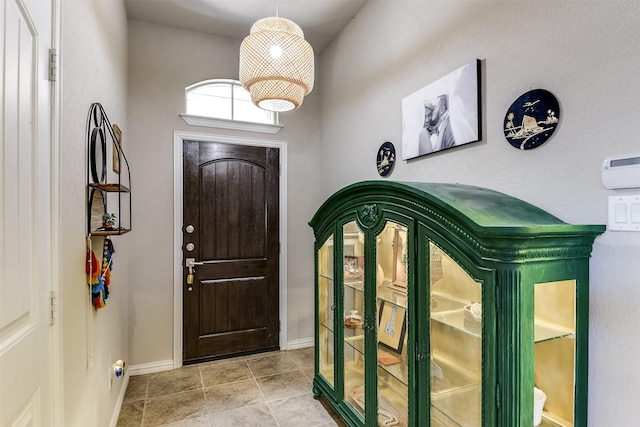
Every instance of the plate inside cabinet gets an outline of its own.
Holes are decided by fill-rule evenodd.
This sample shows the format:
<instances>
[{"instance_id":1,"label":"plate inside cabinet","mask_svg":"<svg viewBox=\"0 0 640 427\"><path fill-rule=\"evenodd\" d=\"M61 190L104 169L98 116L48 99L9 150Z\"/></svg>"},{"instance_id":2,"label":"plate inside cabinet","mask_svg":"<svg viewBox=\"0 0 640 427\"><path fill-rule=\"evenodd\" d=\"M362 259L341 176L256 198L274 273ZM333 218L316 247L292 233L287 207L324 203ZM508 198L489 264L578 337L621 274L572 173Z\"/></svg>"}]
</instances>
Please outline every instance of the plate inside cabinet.
<instances>
[{"instance_id":1,"label":"plate inside cabinet","mask_svg":"<svg viewBox=\"0 0 640 427\"><path fill-rule=\"evenodd\" d=\"M506 139L513 147L524 150L534 149L540 146L548 140L554 132L559 123L560 117L559 103L554 95L545 89L536 89L527 92L516 99L509 108L505 116L503 129Z\"/></svg>"}]
</instances>

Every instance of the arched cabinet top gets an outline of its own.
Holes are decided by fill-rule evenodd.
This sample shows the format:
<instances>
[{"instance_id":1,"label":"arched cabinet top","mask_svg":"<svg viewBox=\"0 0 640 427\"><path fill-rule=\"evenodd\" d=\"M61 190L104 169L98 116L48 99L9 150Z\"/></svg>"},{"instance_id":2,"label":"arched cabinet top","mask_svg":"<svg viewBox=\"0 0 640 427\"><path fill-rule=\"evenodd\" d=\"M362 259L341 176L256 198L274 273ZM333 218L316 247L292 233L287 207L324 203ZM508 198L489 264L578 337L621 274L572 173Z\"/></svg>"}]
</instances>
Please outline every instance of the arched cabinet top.
<instances>
[{"instance_id":1,"label":"arched cabinet top","mask_svg":"<svg viewBox=\"0 0 640 427\"><path fill-rule=\"evenodd\" d=\"M445 238L463 243L484 258L511 260L522 258L572 258L589 256L594 238L605 230L604 225L576 225L568 224L549 213L527 202L490 189L460 184L377 181L363 181L345 187L334 194L323 203L309 223L317 237L339 217L349 212L354 212L360 223L366 228L375 227L384 210L396 211L408 215Z\"/></svg>"}]
</instances>

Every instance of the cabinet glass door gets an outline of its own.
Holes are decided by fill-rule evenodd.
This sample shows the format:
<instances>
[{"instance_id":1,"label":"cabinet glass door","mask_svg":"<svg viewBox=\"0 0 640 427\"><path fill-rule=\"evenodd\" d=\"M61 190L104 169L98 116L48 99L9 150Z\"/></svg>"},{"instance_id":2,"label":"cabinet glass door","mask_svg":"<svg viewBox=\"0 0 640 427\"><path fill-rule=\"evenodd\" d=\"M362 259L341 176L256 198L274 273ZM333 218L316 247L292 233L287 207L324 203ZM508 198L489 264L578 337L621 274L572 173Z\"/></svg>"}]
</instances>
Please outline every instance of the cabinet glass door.
<instances>
[{"instance_id":1,"label":"cabinet glass door","mask_svg":"<svg viewBox=\"0 0 640 427\"><path fill-rule=\"evenodd\" d=\"M409 382L407 353L408 301L407 296L408 274L408 231L406 226L389 221L377 238L376 255L377 259L376 294L378 327L377 332L377 349L378 425L408 426L408 396Z\"/></svg>"},{"instance_id":2,"label":"cabinet glass door","mask_svg":"<svg viewBox=\"0 0 640 427\"><path fill-rule=\"evenodd\" d=\"M318 345L319 373L333 386L335 386L334 347L334 309L335 305L334 298L334 240L332 234L324 243L318 251L318 318Z\"/></svg>"},{"instance_id":3,"label":"cabinet glass door","mask_svg":"<svg viewBox=\"0 0 640 427\"><path fill-rule=\"evenodd\" d=\"M576 280L566 280L557 282L539 283L534 286L535 309L534 398L534 426L574 426L574 418L576 355L576 326L575 322L576 304Z\"/></svg>"},{"instance_id":4,"label":"cabinet glass door","mask_svg":"<svg viewBox=\"0 0 640 427\"><path fill-rule=\"evenodd\" d=\"M343 317L344 357L344 393L345 399L364 419L364 371L365 363L364 312L364 235L354 220L343 225L343 308L345 312Z\"/></svg>"},{"instance_id":5,"label":"cabinet glass door","mask_svg":"<svg viewBox=\"0 0 640 427\"><path fill-rule=\"evenodd\" d=\"M430 328L431 384L431 426L463 426L467 427L482 426L482 292L481 283L476 281L449 256L434 244L430 242L430 297L431 305Z\"/></svg>"}]
</instances>

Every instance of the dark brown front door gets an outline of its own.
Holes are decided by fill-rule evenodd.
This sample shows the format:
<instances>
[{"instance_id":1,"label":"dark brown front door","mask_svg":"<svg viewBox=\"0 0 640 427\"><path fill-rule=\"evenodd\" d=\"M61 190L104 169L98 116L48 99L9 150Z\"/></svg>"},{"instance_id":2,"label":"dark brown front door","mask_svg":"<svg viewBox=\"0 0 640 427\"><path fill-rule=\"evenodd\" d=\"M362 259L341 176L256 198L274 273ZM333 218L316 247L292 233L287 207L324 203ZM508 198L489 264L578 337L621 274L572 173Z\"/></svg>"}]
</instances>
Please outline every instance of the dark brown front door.
<instances>
[{"instance_id":1,"label":"dark brown front door","mask_svg":"<svg viewBox=\"0 0 640 427\"><path fill-rule=\"evenodd\" d=\"M184 194L183 255L183 362L188 363L240 354L279 349L279 259L279 150L275 148L244 146L213 142L185 141L183 148ZM188 283L189 269L185 266L188 258L195 260L192 285Z\"/></svg>"}]
</instances>

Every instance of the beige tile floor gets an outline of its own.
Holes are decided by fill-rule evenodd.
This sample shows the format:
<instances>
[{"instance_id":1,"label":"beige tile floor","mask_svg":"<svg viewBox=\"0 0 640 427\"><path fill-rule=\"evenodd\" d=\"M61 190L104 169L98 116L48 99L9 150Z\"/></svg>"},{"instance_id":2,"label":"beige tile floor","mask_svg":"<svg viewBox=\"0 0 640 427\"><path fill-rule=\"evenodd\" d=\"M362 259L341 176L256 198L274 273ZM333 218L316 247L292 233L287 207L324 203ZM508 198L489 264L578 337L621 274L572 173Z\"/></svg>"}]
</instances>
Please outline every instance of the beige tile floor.
<instances>
[{"instance_id":1,"label":"beige tile floor","mask_svg":"<svg viewBox=\"0 0 640 427\"><path fill-rule=\"evenodd\" d=\"M169 371L130 377L118 422L118 427L173 426L178 427L241 427L245 426L278 427L307 427L346 426L331 407L312 397L313 362L313 348L296 350L272 352L192 365Z\"/></svg>"}]
</instances>

